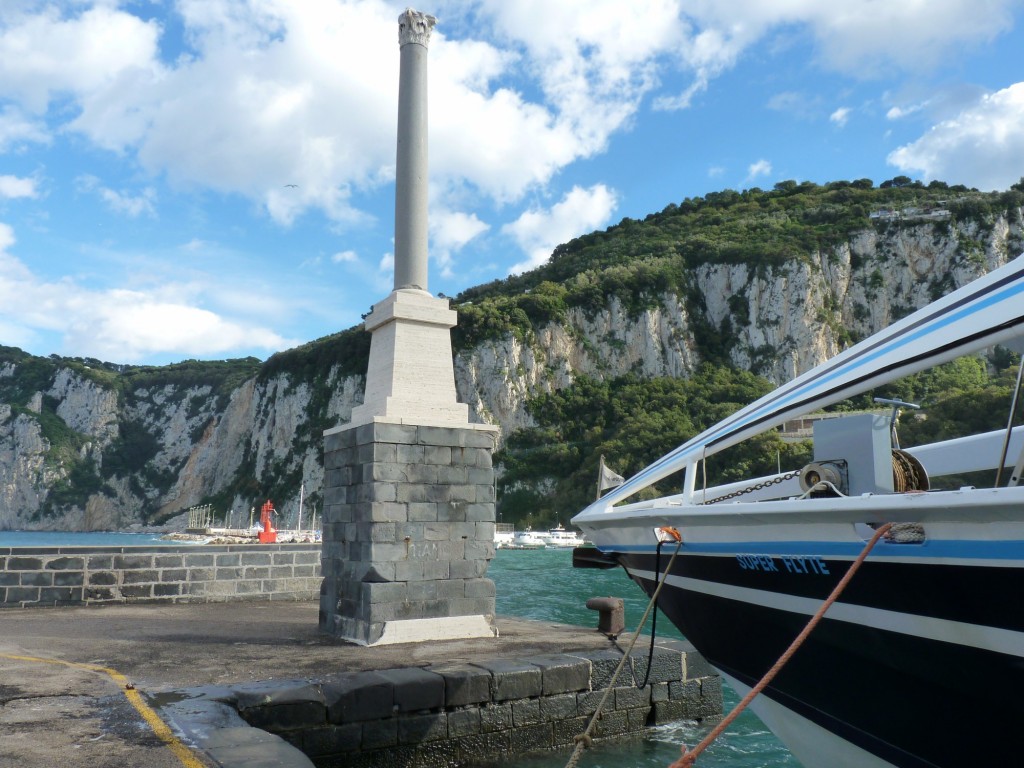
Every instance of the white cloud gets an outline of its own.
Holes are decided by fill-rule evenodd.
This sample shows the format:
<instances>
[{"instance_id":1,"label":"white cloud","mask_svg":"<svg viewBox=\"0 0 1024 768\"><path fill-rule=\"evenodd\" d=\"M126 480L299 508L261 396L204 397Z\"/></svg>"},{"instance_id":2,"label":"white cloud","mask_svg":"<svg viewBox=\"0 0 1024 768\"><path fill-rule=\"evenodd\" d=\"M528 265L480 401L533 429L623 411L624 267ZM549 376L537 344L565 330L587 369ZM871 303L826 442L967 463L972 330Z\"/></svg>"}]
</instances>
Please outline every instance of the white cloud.
<instances>
[{"instance_id":1,"label":"white cloud","mask_svg":"<svg viewBox=\"0 0 1024 768\"><path fill-rule=\"evenodd\" d=\"M951 119L938 123L916 141L898 148L887 157L889 163L906 172L920 171L924 179L935 179L972 186L985 190L1006 189L1024 175L1020 162L1007 162L1007 158L1024 158L1024 81L985 96L973 106Z\"/></svg>"},{"instance_id":2,"label":"white cloud","mask_svg":"<svg viewBox=\"0 0 1024 768\"><path fill-rule=\"evenodd\" d=\"M134 70L150 68L156 56L159 28L156 22L145 22L137 17L113 8L100 6L85 10L80 15L62 18L58 9L52 6L36 14L16 17L0 33L0 69L5 75L0 81L0 95L16 99L26 108L37 115L45 112L50 102L62 94L72 94L83 99L85 108L100 106L92 102L94 97L124 86L124 78Z\"/></svg>"},{"instance_id":3,"label":"white cloud","mask_svg":"<svg viewBox=\"0 0 1024 768\"><path fill-rule=\"evenodd\" d=\"M886 113L887 120L899 120L919 112L927 107L927 102L914 104L904 106L892 106Z\"/></svg>"},{"instance_id":4,"label":"white cloud","mask_svg":"<svg viewBox=\"0 0 1024 768\"><path fill-rule=\"evenodd\" d=\"M852 113L852 109L848 107L841 107L837 109L829 116L829 120L840 127L845 127L849 119L850 114Z\"/></svg>"},{"instance_id":5,"label":"white cloud","mask_svg":"<svg viewBox=\"0 0 1024 768\"><path fill-rule=\"evenodd\" d=\"M26 117L23 112L12 105L6 105L0 112L0 153L26 143L49 144L50 138L44 122L38 119Z\"/></svg>"},{"instance_id":6,"label":"white cloud","mask_svg":"<svg viewBox=\"0 0 1024 768\"><path fill-rule=\"evenodd\" d=\"M160 61L160 27L108 2L83 10L81 5L55 4L40 12L8 11L0 37L0 96L16 101L0 117L0 147L46 139L46 127L22 114L47 115L56 130L74 130L99 147L135 156L146 171L181 186L200 186L255 199L277 223L289 225L310 208L347 227L367 219L357 208L357 194L392 180L398 67L395 6L382 0L182 0L173 7L180 15L188 51L173 62ZM518 203L527 193L541 191L568 164L604 151L611 135L629 126L643 99L653 94L666 67L683 68L693 79L681 95L660 95L658 106L679 109L740 57L747 47L777 30L806 29L829 66L859 75L870 65L914 67L936 59L954 47L980 43L1009 28L1011 0L937 0L932 3L894 3L872 0L837 5L811 0L765 3L760 0L690 0L682 10L677 0L636 0L625 14L620 0L591 0L585 4L542 0L478 0L468 8L464 2L438 0L440 22L431 41L431 165L441 204L456 210L463 194L482 194L500 204ZM121 194L107 201L134 216L151 211L144 196ZM445 12L455 21L446 29Z\"/></svg>"},{"instance_id":7,"label":"white cloud","mask_svg":"<svg viewBox=\"0 0 1024 768\"><path fill-rule=\"evenodd\" d=\"M0 324L9 343L28 344L43 334L56 334L63 354L129 362L142 361L150 354L213 355L228 353L241 347L252 347L275 351L297 343L261 326L230 319L195 305L200 298L196 287L185 284L162 285L158 290L91 290L69 279L53 282L43 281L9 251L16 241L11 227L0 222Z\"/></svg>"},{"instance_id":8,"label":"white cloud","mask_svg":"<svg viewBox=\"0 0 1024 768\"><path fill-rule=\"evenodd\" d=\"M559 203L546 210L533 209L524 213L515 221L503 226L502 232L511 236L528 256L527 260L513 266L509 272L517 273L532 269L545 263L556 246L582 234L607 224L617 204L617 197L614 191L600 183L587 189L575 185Z\"/></svg>"},{"instance_id":9,"label":"white cloud","mask_svg":"<svg viewBox=\"0 0 1024 768\"><path fill-rule=\"evenodd\" d=\"M331 257L331 261L334 263L353 263L358 262L358 257L355 251L349 250L334 253Z\"/></svg>"},{"instance_id":10,"label":"white cloud","mask_svg":"<svg viewBox=\"0 0 1024 768\"><path fill-rule=\"evenodd\" d=\"M6 198L10 199L23 197L34 198L38 197L38 193L35 180L28 178L22 178L11 175L0 175L0 198Z\"/></svg>"},{"instance_id":11,"label":"white cloud","mask_svg":"<svg viewBox=\"0 0 1024 768\"><path fill-rule=\"evenodd\" d=\"M948 55L954 55L966 47L983 44L1013 27L1012 9L1017 3L1013 0L930 0L926 2L889 2L885 0L863 0L857 3L827 4L812 0L801 0L803 14L815 37L820 58L835 69L846 74L861 77L886 73L894 67L909 71L928 70Z\"/></svg>"},{"instance_id":12,"label":"white cloud","mask_svg":"<svg viewBox=\"0 0 1024 768\"><path fill-rule=\"evenodd\" d=\"M440 268L443 275L449 278L452 274L452 256L470 242L488 230L490 226L478 218L476 214L440 209L431 211L430 216L430 258Z\"/></svg>"},{"instance_id":13,"label":"white cloud","mask_svg":"<svg viewBox=\"0 0 1024 768\"><path fill-rule=\"evenodd\" d=\"M764 159L760 159L748 166L748 174L744 183L749 183L760 177L768 176L772 171L772 166L770 162Z\"/></svg>"},{"instance_id":14,"label":"white cloud","mask_svg":"<svg viewBox=\"0 0 1024 768\"><path fill-rule=\"evenodd\" d=\"M394 266L394 254L389 252L384 254L381 258L378 264L378 271L385 274L393 274Z\"/></svg>"},{"instance_id":15,"label":"white cloud","mask_svg":"<svg viewBox=\"0 0 1024 768\"><path fill-rule=\"evenodd\" d=\"M81 175L76 180L76 185L79 190L96 194L110 210L134 218L144 214L152 217L156 216L155 202L157 197L155 189L151 187L147 187L137 194L132 194L112 189L103 185L97 177L89 175Z\"/></svg>"}]
</instances>

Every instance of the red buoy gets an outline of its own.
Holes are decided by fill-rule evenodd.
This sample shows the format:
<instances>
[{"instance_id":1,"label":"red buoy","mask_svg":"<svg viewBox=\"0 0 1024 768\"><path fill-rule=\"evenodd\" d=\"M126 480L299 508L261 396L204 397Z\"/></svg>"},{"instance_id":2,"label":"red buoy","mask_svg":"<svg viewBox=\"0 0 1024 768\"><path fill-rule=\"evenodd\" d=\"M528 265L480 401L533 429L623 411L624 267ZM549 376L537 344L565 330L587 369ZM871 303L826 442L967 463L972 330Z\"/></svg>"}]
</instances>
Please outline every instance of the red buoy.
<instances>
[{"instance_id":1,"label":"red buoy","mask_svg":"<svg viewBox=\"0 0 1024 768\"><path fill-rule=\"evenodd\" d=\"M260 521L264 529L258 532L258 539L260 543L277 543L277 531L272 525L271 516L275 511L271 501L267 500L261 509L261 514Z\"/></svg>"}]
</instances>

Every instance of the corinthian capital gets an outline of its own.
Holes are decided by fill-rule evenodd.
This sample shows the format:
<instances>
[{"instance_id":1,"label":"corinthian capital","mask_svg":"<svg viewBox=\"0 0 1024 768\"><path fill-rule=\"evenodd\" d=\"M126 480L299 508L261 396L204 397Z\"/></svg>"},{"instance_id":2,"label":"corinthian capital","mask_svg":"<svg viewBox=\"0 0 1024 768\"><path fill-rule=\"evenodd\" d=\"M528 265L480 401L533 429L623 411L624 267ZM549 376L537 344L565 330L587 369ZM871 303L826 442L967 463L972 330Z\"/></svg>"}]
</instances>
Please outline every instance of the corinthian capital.
<instances>
[{"instance_id":1,"label":"corinthian capital","mask_svg":"<svg viewBox=\"0 0 1024 768\"><path fill-rule=\"evenodd\" d=\"M437 19L433 16L408 8L399 16L399 39L400 47L408 43L417 43L427 48L432 28L435 26Z\"/></svg>"}]
</instances>

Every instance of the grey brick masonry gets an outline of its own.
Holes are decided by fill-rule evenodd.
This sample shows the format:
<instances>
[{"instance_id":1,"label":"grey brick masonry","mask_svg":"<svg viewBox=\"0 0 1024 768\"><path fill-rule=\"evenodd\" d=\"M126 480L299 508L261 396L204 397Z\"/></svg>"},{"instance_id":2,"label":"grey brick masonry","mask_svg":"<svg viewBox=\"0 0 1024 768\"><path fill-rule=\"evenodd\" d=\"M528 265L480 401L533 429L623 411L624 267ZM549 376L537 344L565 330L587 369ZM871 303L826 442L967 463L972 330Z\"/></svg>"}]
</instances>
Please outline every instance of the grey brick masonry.
<instances>
[{"instance_id":1,"label":"grey brick masonry","mask_svg":"<svg viewBox=\"0 0 1024 768\"><path fill-rule=\"evenodd\" d=\"M481 615L491 621L495 610L494 584L486 576L488 563L494 556L495 504L492 456L495 429L486 426L438 427L376 421L368 424L325 432L324 533L323 584L321 592L320 627L326 633L360 643L376 643L388 622Z\"/></svg>"},{"instance_id":2,"label":"grey brick masonry","mask_svg":"<svg viewBox=\"0 0 1024 768\"><path fill-rule=\"evenodd\" d=\"M40 547L0 548L0 607L19 607L141 602L220 602L228 600L311 600L319 594L321 579L321 544L245 544L225 545L91 547Z\"/></svg>"}]
</instances>

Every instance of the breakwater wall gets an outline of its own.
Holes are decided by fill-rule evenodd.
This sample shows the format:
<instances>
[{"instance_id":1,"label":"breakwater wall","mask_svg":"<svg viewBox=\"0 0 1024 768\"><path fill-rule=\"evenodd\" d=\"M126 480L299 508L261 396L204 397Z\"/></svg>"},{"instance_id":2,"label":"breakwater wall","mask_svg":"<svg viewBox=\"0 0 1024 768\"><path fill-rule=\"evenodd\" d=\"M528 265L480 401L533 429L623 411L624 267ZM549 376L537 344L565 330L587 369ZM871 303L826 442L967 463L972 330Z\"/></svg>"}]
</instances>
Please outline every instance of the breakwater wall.
<instances>
[{"instance_id":1,"label":"breakwater wall","mask_svg":"<svg viewBox=\"0 0 1024 768\"><path fill-rule=\"evenodd\" d=\"M321 584L321 544L230 544L220 545L92 547L0 547L0 607L48 606L145 602L212 602L230 600L310 600L318 598Z\"/></svg>"},{"instance_id":2,"label":"breakwater wall","mask_svg":"<svg viewBox=\"0 0 1024 768\"><path fill-rule=\"evenodd\" d=\"M572 748L607 692L608 696L592 736L596 741L641 735L647 727L674 721L722 716L722 687L716 672L685 641L659 640L647 675L647 648L637 649L612 688L612 676L622 657L620 649L567 651L562 653L429 664L425 666L342 673L315 680L278 680L227 687L210 687L179 691L164 712L204 750L226 768L241 768L256 746L262 759L280 766L328 768L372 768L383 765L407 765L422 768L446 768L504 762L523 755Z\"/></svg>"}]
</instances>

